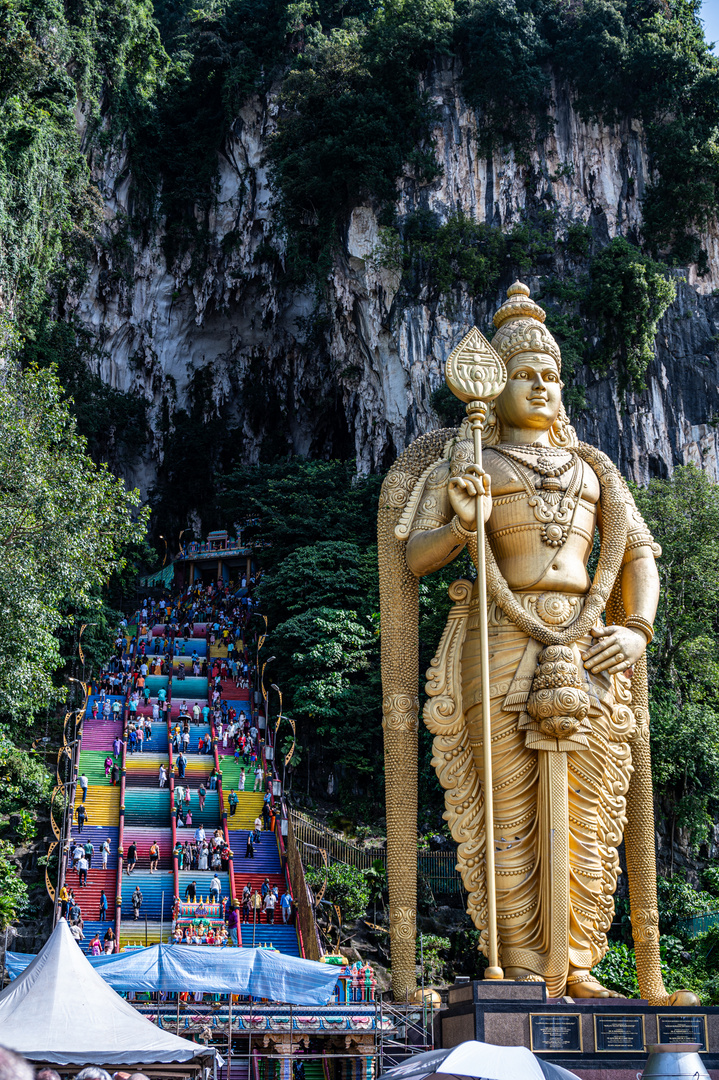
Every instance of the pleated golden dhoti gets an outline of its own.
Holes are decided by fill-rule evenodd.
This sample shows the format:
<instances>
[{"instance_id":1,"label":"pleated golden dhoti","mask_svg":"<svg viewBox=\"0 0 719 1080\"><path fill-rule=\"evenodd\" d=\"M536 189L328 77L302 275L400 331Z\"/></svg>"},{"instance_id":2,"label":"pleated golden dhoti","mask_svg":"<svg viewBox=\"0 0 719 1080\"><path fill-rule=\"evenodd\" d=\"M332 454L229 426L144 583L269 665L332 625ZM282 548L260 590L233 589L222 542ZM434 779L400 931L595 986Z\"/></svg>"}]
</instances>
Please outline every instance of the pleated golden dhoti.
<instances>
[{"instance_id":1,"label":"pleated golden dhoti","mask_svg":"<svg viewBox=\"0 0 719 1080\"><path fill-rule=\"evenodd\" d=\"M572 648L581 684L591 703L580 733L565 739L543 737L525 711L542 645L516 628L496 605L489 604L489 643L496 882L501 965L523 968L546 980L549 996L564 994L567 976L572 969L588 970L607 952L606 934L613 916L613 898L619 869L618 850L627 816L625 798L631 771L630 739L635 727L626 678L586 672L580 655L595 639L581 638ZM470 610L461 658L462 704L474 768L484 791L479 634L475 599ZM547 613L553 629L572 623L583 598L553 594L517 594L517 598L535 617Z\"/></svg>"}]
</instances>

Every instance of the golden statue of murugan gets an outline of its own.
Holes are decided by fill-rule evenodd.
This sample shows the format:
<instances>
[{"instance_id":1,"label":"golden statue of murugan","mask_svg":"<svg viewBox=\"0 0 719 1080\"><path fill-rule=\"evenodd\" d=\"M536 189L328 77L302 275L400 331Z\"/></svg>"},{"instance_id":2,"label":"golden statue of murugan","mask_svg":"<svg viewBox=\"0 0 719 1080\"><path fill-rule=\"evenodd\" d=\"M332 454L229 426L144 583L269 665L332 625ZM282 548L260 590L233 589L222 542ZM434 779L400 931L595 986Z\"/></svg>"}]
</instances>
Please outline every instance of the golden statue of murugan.
<instances>
[{"instance_id":1,"label":"golden statue of murugan","mask_svg":"<svg viewBox=\"0 0 719 1080\"><path fill-rule=\"evenodd\" d=\"M505 978L545 982L549 996L604 997L611 995L590 972L606 952L619 868L618 847L625 837L633 932L641 994L654 1003L692 1003L693 994L667 995L660 970L645 648L650 641L660 591L655 559L659 552L618 469L603 453L579 441L561 403L561 353L526 285L516 282L493 319L497 331L490 345L506 370L504 390L482 410L483 467L474 464L470 423L422 436L403 453L385 479L380 500L379 533L384 720L393 991L402 998L415 987L415 953L418 682L417 607L418 579L447 565L467 547L477 566L476 507L484 507L496 910L499 953ZM458 865L482 949L487 952L488 934L479 612L476 581L459 580L449 588L453 604L439 648L428 672L424 721L434 736L433 763L446 794L446 818L457 847ZM587 569L597 531L601 544L593 581Z\"/></svg>"}]
</instances>

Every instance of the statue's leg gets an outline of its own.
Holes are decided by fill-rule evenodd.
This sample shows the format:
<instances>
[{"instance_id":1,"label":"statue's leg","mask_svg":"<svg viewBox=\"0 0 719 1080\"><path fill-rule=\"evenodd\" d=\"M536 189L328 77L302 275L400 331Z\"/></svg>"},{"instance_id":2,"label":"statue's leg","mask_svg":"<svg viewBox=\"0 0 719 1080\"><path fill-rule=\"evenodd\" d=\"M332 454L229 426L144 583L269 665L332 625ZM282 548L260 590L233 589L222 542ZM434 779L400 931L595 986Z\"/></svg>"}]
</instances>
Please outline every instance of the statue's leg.
<instances>
[{"instance_id":1,"label":"statue's leg","mask_svg":"<svg viewBox=\"0 0 719 1080\"><path fill-rule=\"evenodd\" d=\"M502 711L508 685L512 681L525 649L527 637L514 629L490 627L490 642L493 781L495 828L494 832L500 952L507 964L507 949L522 948L532 954L543 949L544 935L539 904L540 886L537 859L537 809L538 765L536 752L527 750L524 733L518 730L518 713ZM465 641L462 663L462 682L468 735L475 769L482 788L484 784L481 704L479 689L479 658L476 635L470 630ZM529 973L542 974L534 963L515 961L511 966L526 968Z\"/></svg>"}]
</instances>

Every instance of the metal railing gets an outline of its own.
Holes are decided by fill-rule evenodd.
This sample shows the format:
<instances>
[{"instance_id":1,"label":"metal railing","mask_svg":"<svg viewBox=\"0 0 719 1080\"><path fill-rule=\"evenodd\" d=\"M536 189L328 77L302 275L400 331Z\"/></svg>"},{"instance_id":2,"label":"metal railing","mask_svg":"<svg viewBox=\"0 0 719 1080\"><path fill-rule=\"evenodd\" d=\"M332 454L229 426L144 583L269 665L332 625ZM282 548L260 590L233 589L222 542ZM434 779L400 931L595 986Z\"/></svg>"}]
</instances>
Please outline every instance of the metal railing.
<instances>
[{"instance_id":1,"label":"metal railing","mask_svg":"<svg viewBox=\"0 0 719 1080\"><path fill-rule=\"evenodd\" d=\"M286 843L287 865L293 896L297 905L297 920L301 930L304 947L304 954L307 959L319 961L322 955L313 911L311 906L304 874L302 859L297 847L294 835L292 818L290 814L287 821L288 831Z\"/></svg>"},{"instance_id":2,"label":"metal railing","mask_svg":"<svg viewBox=\"0 0 719 1080\"><path fill-rule=\"evenodd\" d=\"M358 847L302 812L293 809L289 812L295 841L305 865L320 869L324 866L323 850L329 862L340 862L362 870L370 869L378 860L386 867L386 849L378 846ZM420 878L431 890L433 894L460 894L463 890L462 882L456 867L456 852L451 851L418 851L418 873Z\"/></svg>"},{"instance_id":3,"label":"metal railing","mask_svg":"<svg viewBox=\"0 0 719 1080\"><path fill-rule=\"evenodd\" d=\"M326 851L329 862L341 862L363 870L371 868L376 860L385 861L386 855L384 847L374 846L361 848L350 843L336 833L299 811L292 809L290 813L295 839L305 865L321 868L324 864L322 850Z\"/></svg>"},{"instance_id":4,"label":"metal railing","mask_svg":"<svg viewBox=\"0 0 719 1080\"><path fill-rule=\"evenodd\" d=\"M707 914L693 917L678 921L677 926L679 931L689 937L694 937L705 932L712 927L719 924L719 911Z\"/></svg>"}]
</instances>

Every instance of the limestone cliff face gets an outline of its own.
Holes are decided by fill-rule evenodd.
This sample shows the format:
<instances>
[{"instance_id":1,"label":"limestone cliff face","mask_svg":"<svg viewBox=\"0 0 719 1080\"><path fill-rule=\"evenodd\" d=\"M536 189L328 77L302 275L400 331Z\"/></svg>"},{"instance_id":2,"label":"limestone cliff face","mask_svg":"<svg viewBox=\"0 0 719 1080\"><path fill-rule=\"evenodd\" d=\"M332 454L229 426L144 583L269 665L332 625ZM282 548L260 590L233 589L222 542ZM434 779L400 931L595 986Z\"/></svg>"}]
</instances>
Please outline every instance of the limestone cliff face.
<instances>
[{"instance_id":1,"label":"limestone cliff face","mask_svg":"<svg viewBox=\"0 0 719 1080\"><path fill-rule=\"evenodd\" d=\"M283 249L273 230L273 194L262 158L277 110L271 95L249 103L235 120L220 159L220 192L210 223L210 243L198 269L189 255L177 265L167 266L159 232L119 261L111 242L99 246L86 288L71 302L79 319L95 332L104 352L98 371L110 385L145 396L154 428L145 462L133 478L146 488L162 455L161 421L196 398L198 376L205 376L204 419L222 415L236 423L244 460L256 459L262 439L279 431L295 454L355 455L360 471L382 469L413 437L438 425L429 396L442 382L444 359L457 339L473 322L489 333L491 316L511 279L480 305L458 286L451 298L436 303L421 294L408 303L371 206L359 206L347 221L342 250L328 280L329 305L318 310L314 292L283 285ZM458 70L450 63L433 74L426 88L437 106L436 149L444 173L435 183L420 188L408 177L398 185L399 218L422 206L444 218L460 208L477 220L510 228L528 204L556 208L563 222L590 222L599 236L607 239L638 227L648 174L646 147L638 124L609 127L581 122L562 87L555 87L554 130L527 165L498 153L488 161L479 152L476 115L461 99ZM645 393L619 397L612 378L580 371L590 408L574 418L581 436L599 445L636 481L667 473L677 464L696 460L719 478L715 417L719 418L719 301L711 292L719 282L719 247L715 237L707 239L712 273L698 282L690 269L679 284L677 300L661 324ZM107 241L120 230L127 214L128 186L122 153L94 162L105 205Z\"/></svg>"}]
</instances>

